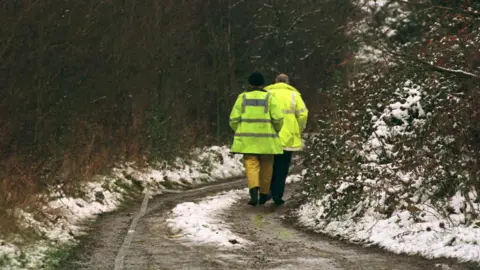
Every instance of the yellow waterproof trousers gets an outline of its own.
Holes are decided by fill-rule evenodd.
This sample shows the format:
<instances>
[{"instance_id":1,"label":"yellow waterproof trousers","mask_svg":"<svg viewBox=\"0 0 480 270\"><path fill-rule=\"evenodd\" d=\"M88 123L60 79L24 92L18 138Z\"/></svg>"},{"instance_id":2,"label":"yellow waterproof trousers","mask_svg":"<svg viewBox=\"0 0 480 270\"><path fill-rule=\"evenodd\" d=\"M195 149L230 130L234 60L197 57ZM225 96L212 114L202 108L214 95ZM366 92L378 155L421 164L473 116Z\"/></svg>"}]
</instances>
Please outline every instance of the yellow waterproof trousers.
<instances>
[{"instance_id":1,"label":"yellow waterproof trousers","mask_svg":"<svg viewBox=\"0 0 480 270\"><path fill-rule=\"evenodd\" d=\"M248 184L248 188L251 189L256 187L260 187L260 194L270 194L270 187L273 170L274 155L249 155L245 154L244 158L246 173Z\"/></svg>"}]
</instances>

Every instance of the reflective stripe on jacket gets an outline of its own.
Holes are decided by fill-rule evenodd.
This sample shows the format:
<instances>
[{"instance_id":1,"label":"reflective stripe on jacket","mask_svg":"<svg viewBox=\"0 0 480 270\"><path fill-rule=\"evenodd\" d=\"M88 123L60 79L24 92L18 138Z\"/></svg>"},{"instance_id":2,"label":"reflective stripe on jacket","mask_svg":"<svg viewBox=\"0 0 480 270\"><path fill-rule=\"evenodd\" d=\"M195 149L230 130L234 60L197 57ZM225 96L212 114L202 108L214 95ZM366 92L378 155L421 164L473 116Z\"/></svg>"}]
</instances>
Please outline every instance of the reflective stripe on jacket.
<instances>
[{"instance_id":1,"label":"reflective stripe on jacket","mask_svg":"<svg viewBox=\"0 0 480 270\"><path fill-rule=\"evenodd\" d=\"M234 141L230 152L248 154L279 154L283 153L282 146L278 134L282 127L283 123L283 114L281 108L273 96L264 90L252 90L239 95L230 115L230 126L235 132Z\"/></svg>"},{"instance_id":2,"label":"reflective stripe on jacket","mask_svg":"<svg viewBox=\"0 0 480 270\"><path fill-rule=\"evenodd\" d=\"M282 108L284 115L284 124L279 134L284 150L291 151L298 151L303 148L302 137L301 135L306 126L308 117L308 110L298 90L292 86L285 83L275 83L277 84L270 85L265 88L268 92L275 96L276 99Z\"/></svg>"}]
</instances>

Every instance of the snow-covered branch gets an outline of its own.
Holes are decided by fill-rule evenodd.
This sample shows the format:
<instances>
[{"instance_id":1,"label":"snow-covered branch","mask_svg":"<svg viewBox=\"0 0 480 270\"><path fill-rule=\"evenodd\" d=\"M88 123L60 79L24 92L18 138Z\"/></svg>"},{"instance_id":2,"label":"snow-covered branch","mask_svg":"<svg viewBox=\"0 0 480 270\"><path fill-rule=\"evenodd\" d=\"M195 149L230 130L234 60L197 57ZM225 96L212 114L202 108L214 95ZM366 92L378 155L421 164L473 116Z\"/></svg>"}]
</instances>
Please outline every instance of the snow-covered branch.
<instances>
[{"instance_id":1,"label":"snow-covered branch","mask_svg":"<svg viewBox=\"0 0 480 270\"><path fill-rule=\"evenodd\" d=\"M443 67L433 64L421 59L412 56L402 55L401 54L398 56L402 56L417 63L421 64L426 67L436 71L439 72L448 74L469 79L473 79L478 80L480 79L480 76L476 74L466 71L458 69L452 69Z\"/></svg>"},{"instance_id":2,"label":"snow-covered branch","mask_svg":"<svg viewBox=\"0 0 480 270\"><path fill-rule=\"evenodd\" d=\"M299 59L302 61L306 60L309 57L314 53L316 49L320 47L320 43L321 45L323 42L323 40L317 42L316 43L312 48L306 55ZM327 40L334 35L339 31L345 28L345 26L341 26L341 27L336 28L332 33L325 38Z\"/></svg>"},{"instance_id":3,"label":"snow-covered branch","mask_svg":"<svg viewBox=\"0 0 480 270\"><path fill-rule=\"evenodd\" d=\"M299 59L302 61L306 60L308 58L312 55L322 42L321 43L320 41L316 43L313 47L306 55Z\"/></svg>"},{"instance_id":4,"label":"snow-covered branch","mask_svg":"<svg viewBox=\"0 0 480 270\"><path fill-rule=\"evenodd\" d=\"M241 4L246 1L244 0L239 0L238 2L234 3L228 7L230 8L228 9L232 9Z\"/></svg>"},{"instance_id":5,"label":"snow-covered branch","mask_svg":"<svg viewBox=\"0 0 480 270\"><path fill-rule=\"evenodd\" d=\"M478 11L467 10L462 8L456 8L444 6L428 4L419 2L414 2L406 0L392 0L395 2L402 4L416 6L427 8L441 9L444 10L459 13L476 17L480 17L480 12Z\"/></svg>"},{"instance_id":6,"label":"snow-covered branch","mask_svg":"<svg viewBox=\"0 0 480 270\"><path fill-rule=\"evenodd\" d=\"M383 47L383 51L395 57L415 62L435 71L440 72L446 74L454 75L460 77L469 79L480 80L480 75L470 72L458 69L455 69L447 68L436 65L414 56L400 53L389 50L384 46Z\"/></svg>"},{"instance_id":7,"label":"snow-covered branch","mask_svg":"<svg viewBox=\"0 0 480 270\"><path fill-rule=\"evenodd\" d=\"M436 71L450 74L473 79L480 79L480 76L473 73L468 72L463 70L455 69L451 69L442 67L432 64L420 59L416 59L416 61L435 70Z\"/></svg>"},{"instance_id":8,"label":"snow-covered branch","mask_svg":"<svg viewBox=\"0 0 480 270\"><path fill-rule=\"evenodd\" d=\"M302 19L306 17L307 16L315 14L321 11L322 11L322 9L318 9L313 11L305 13L304 13L297 17L297 19L295 19L289 27L286 33L287 33L287 35L294 29L296 25L302 21Z\"/></svg>"},{"instance_id":9,"label":"snow-covered branch","mask_svg":"<svg viewBox=\"0 0 480 270\"><path fill-rule=\"evenodd\" d=\"M250 43L259 39L268 37L278 32L275 30L255 37L253 39L245 41L246 44L250 44Z\"/></svg>"}]
</instances>

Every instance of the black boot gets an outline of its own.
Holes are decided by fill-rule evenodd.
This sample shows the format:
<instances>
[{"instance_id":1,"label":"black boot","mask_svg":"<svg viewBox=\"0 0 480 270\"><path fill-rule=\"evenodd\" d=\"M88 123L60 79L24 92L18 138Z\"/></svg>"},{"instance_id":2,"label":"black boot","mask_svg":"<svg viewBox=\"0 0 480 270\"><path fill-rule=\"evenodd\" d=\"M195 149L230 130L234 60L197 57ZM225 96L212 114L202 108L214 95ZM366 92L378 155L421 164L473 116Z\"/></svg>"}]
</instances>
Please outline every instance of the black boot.
<instances>
[{"instance_id":1,"label":"black boot","mask_svg":"<svg viewBox=\"0 0 480 270\"><path fill-rule=\"evenodd\" d=\"M274 197L273 199L276 206L282 206L285 202L283 199Z\"/></svg>"},{"instance_id":2,"label":"black boot","mask_svg":"<svg viewBox=\"0 0 480 270\"><path fill-rule=\"evenodd\" d=\"M265 203L271 199L271 195L269 194L264 194L260 193L260 197L259 202L260 205L264 205Z\"/></svg>"},{"instance_id":3,"label":"black boot","mask_svg":"<svg viewBox=\"0 0 480 270\"><path fill-rule=\"evenodd\" d=\"M256 206L258 203L258 199L259 187L256 187L249 190L250 195L250 199L248 203L249 205Z\"/></svg>"}]
</instances>

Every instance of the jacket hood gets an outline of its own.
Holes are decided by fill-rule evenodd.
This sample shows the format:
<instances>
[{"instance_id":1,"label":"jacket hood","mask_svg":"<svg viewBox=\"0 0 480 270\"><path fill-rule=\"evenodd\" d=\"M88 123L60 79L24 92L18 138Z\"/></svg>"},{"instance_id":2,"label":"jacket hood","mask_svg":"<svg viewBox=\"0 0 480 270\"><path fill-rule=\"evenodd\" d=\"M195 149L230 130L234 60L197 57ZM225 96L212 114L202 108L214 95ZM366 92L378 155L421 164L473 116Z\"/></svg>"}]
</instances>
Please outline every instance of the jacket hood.
<instances>
[{"instance_id":1,"label":"jacket hood","mask_svg":"<svg viewBox=\"0 0 480 270\"><path fill-rule=\"evenodd\" d=\"M299 94L301 93L294 87L288 84L284 83L274 83L276 84L272 84L264 88L267 90L288 90L293 91Z\"/></svg>"}]
</instances>

